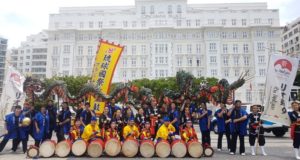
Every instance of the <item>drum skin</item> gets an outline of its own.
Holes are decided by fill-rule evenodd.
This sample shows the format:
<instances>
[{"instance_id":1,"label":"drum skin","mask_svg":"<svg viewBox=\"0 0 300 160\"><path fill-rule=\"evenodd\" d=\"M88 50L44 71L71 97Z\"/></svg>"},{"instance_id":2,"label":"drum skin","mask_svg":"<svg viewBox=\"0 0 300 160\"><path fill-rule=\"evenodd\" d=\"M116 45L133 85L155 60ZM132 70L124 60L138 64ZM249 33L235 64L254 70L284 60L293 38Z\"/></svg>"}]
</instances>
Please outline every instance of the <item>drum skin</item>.
<instances>
[{"instance_id":1,"label":"drum skin","mask_svg":"<svg viewBox=\"0 0 300 160\"><path fill-rule=\"evenodd\" d=\"M171 147L168 141L166 140L161 140L158 142L157 143L155 148L157 156L162 157L160 158L165 158L169 156L171 152Z\"/></svg>"},{"instance_id":2,"label":"drum skin","mask_svg":"<svg viewBox=\"0 0 300 160\"><path fill-rule=\"evenodd\" d=\"M77 139L79 140L74 141L72 145L72 149L70 150L72 150L72 154L75 156L81 156L85 154L87 149L88 143L82 139Z\"/></svg>"},{"instance_id":3,"label":"drum skin","mask_svg":"<svg viewBox=\"0 0 300 160\"><path fill-rule=\"evenodd\" d=\"M39 150L39 152L41 157L48 158L54 155L55 151L56 145L55 141L51 140L46 140L40 145Z\"/></svg>"},{"instance_id":4,"label":"drum skin","mask_svg":"<svg viewBox=\"0 0 300 160\"><path fill-rule=\"evenodd\" d=\"M130 157L130 158L135 156L135 154L136 156L139 150L139 144L137 140L135 139L128 139L126 140L125 140L122 146L122 152L124 156L129 157Z\"/></svg>"},{"instance_id":5,"label":"drum skin","mask_svg":"<svg viewBox=\"0 0 300 160\"><path fill-rule=\"evenodd\" d=\"M180 158L185 157L185 156L187 152L187 150L185 142L182 140L173 140L173 142L171 144L172 153L175 157Z\"/></svg>"},{"instance_id":6,"label":"drum skin","mask_svg":"<svg viewBox=\"0 0 300 160\"><path fill-rule=\"evenodd\" d=\"M27 150L27 157L30 158L38 158L39 154L39 148L33 145L31 145Z\"/></svg>"},{"instance_id":7,"label":"drum skin","mask_svg":"<svg viewBox=\"0 0 300 160\"><path fill-rule=\"evenodd\" d=\"M115 138L112 138L108 140L105 143L105 153L109 156L113 157L119 155L119 154L121 151L121 144L119 140Z\"/></svg>"},{"instance_id":8,"label":"drum skin","mask_svg":"<svg viewBox=\"0 0 300 160\"><path fill-rule=\"evenodd\" d=\"M199 142L197 141L199 140L192 140L188 142L187 145L188 152L190 156L194 158L198 158L202 156L203 154L203 147L201 143Z\"/></svg>"},{"instance_id":9,"label":"drum skin","mask_svg":"<svg viewBox=\"0 0 300 160\"><path fill-rule=\"evenodd\" d=\"M101 156L104 150L104 142L100 139L96 139L92 141L91 141L88 146L87 152L90 157L96 158Z\"/></svg>"},{"instance_id":10,"label":"drum skin","mask_svg":"<svg viewBox=\"0 0 300 160\"><path fill-rule=\"evenodd\" d=\"M66 157L70 154L72 147L72 142L69 140L65 140L60 142L56 145L55 154L59 157Z\"/></svg>"},{"instance_id":11,"label":"drum skin","mask_svg":"<svg viewBox=\"0 0 300 160\"><path fill-rule=\"evenodd\" d=\"M212 157L214 153L213 147L212 149L210 146L206 146L204 149L204 153L205 157Z\"/></svg>"},{"instance_id":12,"label":"drum skin","mask_svg":"<svg viewBox=\"0 0 300 160\"><path fill-rule=\"evenodd\" d=\"M154 141L148 140L143 140L140 145L140 153L142 156L146 158L150 158L154 156L155 152L155 146L153 142Z\"/></svg>"}]
</instances>

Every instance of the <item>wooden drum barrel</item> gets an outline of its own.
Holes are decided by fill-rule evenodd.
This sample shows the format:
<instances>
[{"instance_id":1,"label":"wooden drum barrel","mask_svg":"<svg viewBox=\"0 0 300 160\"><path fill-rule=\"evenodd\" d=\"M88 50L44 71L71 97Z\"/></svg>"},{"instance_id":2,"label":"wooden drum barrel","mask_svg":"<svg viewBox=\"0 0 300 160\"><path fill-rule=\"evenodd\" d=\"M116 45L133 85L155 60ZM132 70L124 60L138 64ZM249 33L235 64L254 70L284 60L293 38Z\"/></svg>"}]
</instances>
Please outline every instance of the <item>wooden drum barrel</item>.
<instances>
[{"instance_id":1,"label":"wooden drum barrel","mask_svg":"<svg viewBox=\"0 0 300 160\"><path fill-rule=\"evenodd\" d=\"M100 139L96 139L92 141L91 141L88 146L87 151L88 155L91 157L96 158L101 156L104 150L104 142Z\"/></svg>"},{"instance_id":2,"label":"wooden drum barrel","mask_svg":"<svg viewBox=\"0 0 300 160\"><path fill-rule=\"evenodd\" d=\"M88 144L85 140L81 139L77 139L77 140L73 142L72 147L72 154L75 156L81 156L85 154L87 149Z\"/></svg>"},{"instance_id":3,"label":"wooden drum barrel","mask_svg":"<svg viewBox=\"0 0 300 160\"><path fill-rule=\"evenodd\" d=\"M194 158L198 158L202 156L203 152L203 147L201 143L196 140L192 140L188 142L187 145L188 152L190 156Z\"/></svg>"},{"instance_id":4,"label":"wooden drum barrel","mask_svg":"<svg viewBox=\"0 0 300 160\"><path fill-rule=\"evenodd\" d=\"M105 153L109 156L113 156L113 157L118 155L121 151L121 144L119 140L115 138L110 138L112 139L107 140L105 144Z\"/></svg>"},{"instance_id":5,"label":"wooden drum barrel","mask_svg":"<svg viewBox=\"0 0 300 160\"><path fill-rule=\"evenodd\" d=\"M129 157L135 157L133 156L137 155L139 149L139 145L137 140L135 139L128 139L126 140L125 140L122 146L122 152L124 156Z\"/></svg>"},{"instance_id":6,"label":"wooden drum barrel","mask_svg":"<svg viewBox=\"0 0 300 160\"><path fill-rule=\"evenodd\" d=\"M156 147L156 153L159 157L164 158L168 157L169 156L171 152L171 148L169 142L166 140L159 140L161 141L157 142Z\"/></svg>"},{"instance_id":7,"label":"wooden drum barrel","mask_svg":"<svg viewBox=\"0 0 300 160\"><path fill-rule=\"evenodd\" d=\"M210 146L205 146L204 151L205 158L206 157L212 157L214 153L213 147L212 149Z\"/></svg>"},{"instance_id":8,"label":"wooden drum barrel","mask_svg":"<svg viewBox=\"0 0 300 160\"><path fill-rule=\"evenodd\" d=\"M38 158L39 154L39 148L33 145L31 145L27 150L27 157L30 158Z\"/></svg>"},{"instance_id":9,"label":"wooden drum barrel","mask_svg":"<svg viewBox=\"0 0 300 160\"><path fill-rule=\"evenodd\" d=\"M185 142L181 140L173 140L172 145L171 143L172 153L173 155L178 158L181 158L185 156L187 152L187 150Z\"/></svg>"},{"instance_id":10,"label":"wooden drum barrel","mask_svg":"<svg viewBox=\"0 0 300 160\"><path fill-rule=\"evenodd\" d=\"M146 158L150 158L154 156L155 152L155 147L153 141L149 140L143 140L140 145L140 152L142 156Z\"/></svg>"},{"instance_id":11,"label":"wooden drum barrel","mask_svg":"<svg viewBox=\"0 0 300 160\"><path fill-rule=\"evenodd\" d=\"M40 156L47 158L48 158L54 155L55 151L56 145L55 141L49 140L44 141L40 146L39 149Z\"/></svg>"},{"instance_id":12,"label":"wooden drum barrel","mask_svg":"<svg viewBox=\"0 0 300 160\"><path fill-rule=\"evenodd\" d=\"M59 157L65 157L69 155L71 151L72 146L72 142L69 140L65 140L60 142L56 145L55 152L55 154Z\"/></svg>"}]
</instances>

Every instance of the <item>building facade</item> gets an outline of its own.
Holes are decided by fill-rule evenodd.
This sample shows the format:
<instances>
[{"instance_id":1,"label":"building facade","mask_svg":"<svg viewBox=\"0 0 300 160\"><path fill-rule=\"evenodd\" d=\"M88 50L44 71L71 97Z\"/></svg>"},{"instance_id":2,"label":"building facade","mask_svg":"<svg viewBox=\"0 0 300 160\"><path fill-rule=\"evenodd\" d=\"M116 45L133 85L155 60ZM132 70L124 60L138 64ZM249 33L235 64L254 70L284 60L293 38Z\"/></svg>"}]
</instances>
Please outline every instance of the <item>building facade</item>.
<instances>
[{"instance_id":1,"label":"building facade","mask_svg":"<svg viewBox=\"0 0 300 160\"><path fill-rule=\"evenodd\" d=\"M10 54L10 63L23 74L26 75L31 76L35 78L41 79L46 77L47 57L47 53L48 37L46 33L44 32L40 32L40 33L33 35L28 36L26 40L27 41L22 42L20 47L16 49L11 49Z\"/></svg>"},{"instance_id":2,"label":"building facade","mask_svg":"<svg viewBox=\"0 0 300 160\"><path fill-rule=\"evenodd\" d=\"M294 54L299 56L300 54L300 21L300 17L298 18L289 24L283 27L281 39L282 39L282 48L285 53L293 55Z\"/></svg>"},{"instance_id":3,"label":"building facade","mask_svg":"<svg viewBox=\"0 0 300 160\"><path fill-rule=\"evenodd\" d=\"M136 0L134 6L107 7L76 7L60 8L59 13L50 15L49 27L47 31L49 37L48 50L47 76L64 75L91 75L99 38L126 46L116 69L113 81L118 82L129 80L145 78L154 79L175 76L177 71L185 70L197 77L208 77L225 78L232 82L238 79L243 72L249 71L249 75L255 77L236 92L235 97L246 102L262 102L262 98L268 61L268 55L281 47L280 35L281 31L279 23L279 13L277 9L268 9L266 3L198 4L187 4L187 0Z\"/></svg>"},{"instance_id":4,"label":"building facade","mask_svg":"<svg viewBox=\"0 0 300 160\"><path fill-rule=\"evenodd\" d=\"M0 98L2 95L4 81L5 69L6 58L7 48L7 44L8 40L4 38L0 37Z\"/></svg>"}]
</instances>

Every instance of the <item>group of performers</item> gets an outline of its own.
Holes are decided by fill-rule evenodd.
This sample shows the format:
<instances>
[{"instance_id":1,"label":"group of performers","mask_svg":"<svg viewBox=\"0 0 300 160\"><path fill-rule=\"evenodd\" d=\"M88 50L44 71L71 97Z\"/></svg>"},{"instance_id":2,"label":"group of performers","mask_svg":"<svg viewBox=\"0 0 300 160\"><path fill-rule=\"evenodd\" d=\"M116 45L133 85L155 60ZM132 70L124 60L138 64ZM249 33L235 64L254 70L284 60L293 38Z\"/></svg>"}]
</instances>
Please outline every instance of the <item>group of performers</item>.
<instances>
[{"instance_id":1,"label":"group of performers","mask_svg":"<svg viewBox=\"0 0 300 160\"><path fill-rule=\"evenodd\" d=\"M20 106L16 106L13 113L9 114L5 117L5 134L0 146L0 152L3 150L9 139L13 139L13 145L12 150L16 151L18 144L22 142L24 154L26 152L29 135L35 140L35 146L39 147L42 142L48 139L53 139L52 134L55 130L58 142L67 139L75 140L80 138L88 142L95 138L100 138L105 141L114 138L123 141L129 138L134 139L158 141L165 140L170 142L176 139L181 139L186 142L199 139L193 126L198 123L200 128L202 144L205 146L211 146L210 132L212 127L211 122L213 116L217 118L218 136L217 150L222 150L222 143L223 135L225 135L227 140L227 148L230 154L236 154L237 138L239 137L240 146L239 151L240 155L245 155L245 144L244 139L246 135L249 135L249 141L252 155L255 155L255 143L257 139L263 155L267 155L264 149L265 142L264 131L260 117L258 106L252 106L252 113L248 114L245 110L241 108L241 101L237 99L234 103L232 108L228 109L225 103L219 101L220 107L213 115L211 110L207 108L206 103L197 104L192 102L188 97L182 104L171 103L158 106L157 101L153 98L149 104L142 104L142 107L138 109L138 113L134 115L132 109L133 105L128 103L122 108L116 105L113 98L106 106L102 114L98 117L92 109L89 102L83 103L77 108L73 126L71 126L72 116L67 102L63 102L61 108L58 112L52 100L48 101L47 105L40 108L40 111L35 111L33 106L28 103L24 104L23 108ZM289 114L293 125L292 129L296 158L299 159L300 131L300 120L299 103L292 102L293 111ZM32 122L28 125L23 125L22 120L26 117L30 118ZM247 132L247 125L249 125L249 134Z\"/></svg>"}]
</instances>

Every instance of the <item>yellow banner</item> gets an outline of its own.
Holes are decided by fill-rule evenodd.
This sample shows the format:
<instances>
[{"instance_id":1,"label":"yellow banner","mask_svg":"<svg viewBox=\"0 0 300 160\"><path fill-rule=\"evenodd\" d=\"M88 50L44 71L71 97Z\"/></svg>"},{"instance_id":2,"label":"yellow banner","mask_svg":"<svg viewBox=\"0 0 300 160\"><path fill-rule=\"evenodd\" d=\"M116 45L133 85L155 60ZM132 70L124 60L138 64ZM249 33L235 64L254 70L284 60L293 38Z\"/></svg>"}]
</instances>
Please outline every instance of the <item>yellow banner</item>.
<instances>
[{"instance_id":1,"label":"yellow banner","mask_svg":"<svg viewBox=\"0 0 300 160\"><path fill-rule=\"evenodd\" d=\"M109 94L110 87L114 72L124 47L122 46L113 44L106 41L101 40L99 46L95 60L92 75L92 82L96 84L96 85L100 87L100 91L105 94ZM91 97L90 100L91 108L95 110L96 114L100 114L104 111L105 104L101 99L100 97Z\"/></svg>"}]
</instances>

